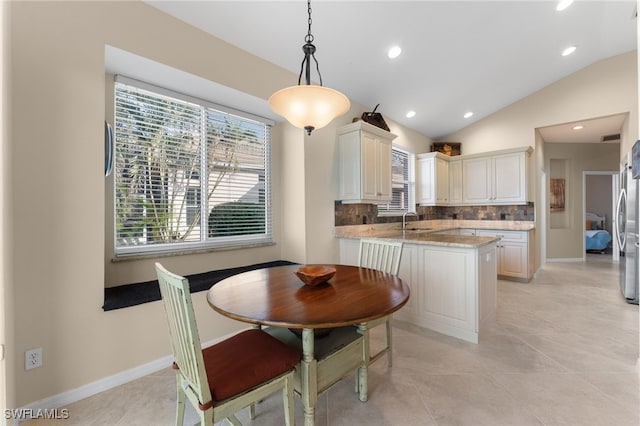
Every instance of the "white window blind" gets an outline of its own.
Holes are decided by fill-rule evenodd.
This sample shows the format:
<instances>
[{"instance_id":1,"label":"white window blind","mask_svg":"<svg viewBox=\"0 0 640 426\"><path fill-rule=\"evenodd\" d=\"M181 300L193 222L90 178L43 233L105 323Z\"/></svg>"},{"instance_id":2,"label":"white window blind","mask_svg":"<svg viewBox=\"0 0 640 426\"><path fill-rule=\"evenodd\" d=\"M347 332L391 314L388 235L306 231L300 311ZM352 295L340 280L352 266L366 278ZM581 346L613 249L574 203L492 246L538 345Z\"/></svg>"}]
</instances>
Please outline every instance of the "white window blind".
<instances>
[{"instance_id":1,"label":"white window blind","mask_svg":"<svg viewBox=\"0 0 640 426\"><path fill-rule=\"evenodd\" d=\"M394 146L392 150L392 199L390 203L378 207L379 214L386 215L396 215L415 210L415 185L414 170L415 158L414 154Z\"/></svg>"},{"instance_id":2,"label":"white window blind","mask_svg":"<svg viewBox=\"0 0 640 426\"><path fill-rule=\"evenodd\" d=\"M170 252L211 247L250 245L271 242L270 165L270 147L271 137L269 124L214 108L210 103L185 96L126 79L120 79L115 86L115 227L116 255L132 255L153 252Z\"/></svg>"}]
</instances>

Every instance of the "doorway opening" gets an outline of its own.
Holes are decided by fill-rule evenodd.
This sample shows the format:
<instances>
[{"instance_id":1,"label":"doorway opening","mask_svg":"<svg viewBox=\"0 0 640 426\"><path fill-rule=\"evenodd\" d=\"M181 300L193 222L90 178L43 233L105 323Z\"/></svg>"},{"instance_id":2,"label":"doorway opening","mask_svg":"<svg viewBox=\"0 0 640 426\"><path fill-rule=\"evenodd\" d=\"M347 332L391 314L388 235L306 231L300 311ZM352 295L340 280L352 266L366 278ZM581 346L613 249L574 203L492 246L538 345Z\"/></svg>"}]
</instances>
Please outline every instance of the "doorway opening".
<instances>
[{"instance_id":1,"label":"doorway opening","mask_svg":"<svg viewBox=\"0 0 640 426\"><path fill-rule=\"evenodd\" d=\"M614 222L620 159L620 148L628 121L629 113L622 113L609 116L593 118L536 128L536 146L542 148L542 158L546 178L540 192L545 194L544 203L538 210L544 218L544 229L540 238L544 253L543 262L560 261L583 262L587 260L586 236L586 221L586 213L592 213L600 216L601 227L609 232L613 239ZM587 189L596 179L602 179L606 202L594 200L595 208L590 198L595 194L602 196L603 191ZM612 259L617 253L615 244L608 241L602 253ZM605 176L602 178L590 178L587 184L585 173Z\"/></svg>"},{"instance_id":2,"label":"doorway opening","mask_svg":"<svg viewBox=\"0 0 640 426\"><path fill-rule=\"evenodd\" d=\"M617 196L619 191L618 171L583 171L583 212L585 237L583 241L584 261L601 261L606 256L608 260L618 260L619 252L614 236L614 232Z\"/></svg>"}]
</instances>

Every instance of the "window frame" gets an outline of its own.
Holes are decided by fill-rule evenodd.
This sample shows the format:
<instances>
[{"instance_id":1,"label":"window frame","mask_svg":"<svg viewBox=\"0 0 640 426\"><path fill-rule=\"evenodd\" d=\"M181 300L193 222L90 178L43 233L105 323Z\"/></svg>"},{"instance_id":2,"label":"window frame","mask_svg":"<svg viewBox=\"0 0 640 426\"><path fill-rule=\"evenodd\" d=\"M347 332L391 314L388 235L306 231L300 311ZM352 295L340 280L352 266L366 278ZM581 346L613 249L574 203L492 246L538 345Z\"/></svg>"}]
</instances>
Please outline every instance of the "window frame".
<instances>
[{"instance_id":1,"label":"window frame","mask_svg":"<svg viewBox=\"0 0 640 426\"><path fill-rule=\"evenodd\" d=\"M114 79L113 93L114 115L114 152L118 145L116 104L118 86L122 84L146 91L152 94L194 104L202 111L203 117L209 117L209 113L228 115L254 125L263 126L264 134L259 137L264 158L259 167L243 163L233 172L246 173L256 173L258 181L262 183L259 196L264 207L264 233L245 234L211 237L208 228L209 213L216 204L207 196L208 178L203 181L199 176L205 176L208 170L213 170L214 164L208 167L205 149L199 149L202 166L197 170L199 185L190 177L183 195L186 201L187 191L191 188L198 188L200 203L200 222L197 241L189 241L133 244L128 246L119 244L121 238L118 233L117 173L113 172L113 249L115 258L144 256L157 254L176 255L192 252L239 248L273 244L273 232L272 181L273 173L271 161L272 139L272 128L275 122L263 117L214 103L208 100L197 98L117 74ZM201 128L199 145L207 147L208 128L206 124ZM239 201L230 199L226 202ZM189 204L188 208L196 208ZM207 119L202 119L205 124Z\"/></svg>"}]
</instances>

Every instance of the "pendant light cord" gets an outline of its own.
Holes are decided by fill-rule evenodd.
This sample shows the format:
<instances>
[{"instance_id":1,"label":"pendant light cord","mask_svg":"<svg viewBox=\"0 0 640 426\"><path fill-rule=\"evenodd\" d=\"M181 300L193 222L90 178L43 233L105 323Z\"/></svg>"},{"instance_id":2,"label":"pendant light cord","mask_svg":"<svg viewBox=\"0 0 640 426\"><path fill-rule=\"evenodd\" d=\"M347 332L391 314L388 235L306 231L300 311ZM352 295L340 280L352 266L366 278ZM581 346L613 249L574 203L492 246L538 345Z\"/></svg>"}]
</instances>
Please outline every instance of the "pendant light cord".
<instances>
[{"instance_id":1,"label":"pendant light cord","mask_svg":"<svg viewBox=\"0 0 640 426\"><path fill-rule=\"evenodd\" d=\"M303 51L305 55L301 64L301 68L298 81L298 85L300 86L303 72L305 72L306 85L310 85L310 58L314 58L313 59L316 65L316 69L319 77L320 82L320 86L323 86L322 79L319 69L319 64L315 56L315 51L316 49L312 42L314 41L314 37L311 32L312 19L311 14L312 13L311 4L310 0L307 1L308 7L308 32L305 38L305 44L303 47ZM306 73L305 70L305 62L306 64Z\"/></svg>"}]
</instances>

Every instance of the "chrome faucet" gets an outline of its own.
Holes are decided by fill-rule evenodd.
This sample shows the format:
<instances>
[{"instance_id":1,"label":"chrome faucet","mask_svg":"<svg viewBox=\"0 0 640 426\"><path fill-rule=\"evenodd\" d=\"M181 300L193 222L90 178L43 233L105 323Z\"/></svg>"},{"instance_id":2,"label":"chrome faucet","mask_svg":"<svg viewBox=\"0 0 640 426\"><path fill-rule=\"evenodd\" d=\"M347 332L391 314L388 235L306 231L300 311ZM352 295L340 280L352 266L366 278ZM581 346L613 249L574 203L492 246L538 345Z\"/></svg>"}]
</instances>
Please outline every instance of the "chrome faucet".
<instances>
[{"instance_id":1,"label":"chrome faucet","mask_svg":"<svg viewBox=\"0 0 640 426\"><path fill-rule=\"evenodd\" d=\"M404 213L402 217L402 227L403 233L406 229L406 217L409 215L415 216L416 218L416 220L420 218L416 212L410 212L408 211Z\"/></svg>"}]
</instances>

